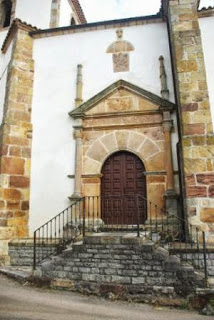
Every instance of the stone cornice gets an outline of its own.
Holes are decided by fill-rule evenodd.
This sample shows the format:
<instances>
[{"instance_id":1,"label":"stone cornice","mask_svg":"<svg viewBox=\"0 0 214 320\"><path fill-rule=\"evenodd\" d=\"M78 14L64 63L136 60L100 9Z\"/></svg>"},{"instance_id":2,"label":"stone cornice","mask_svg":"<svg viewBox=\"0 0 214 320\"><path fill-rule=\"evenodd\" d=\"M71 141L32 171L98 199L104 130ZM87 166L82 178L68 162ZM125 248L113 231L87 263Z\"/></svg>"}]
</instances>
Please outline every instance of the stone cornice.
<instances>
[{"instance_id":1,"label":"stone cornice","mask_svg":"<svg viewBox=\"0 0 214 320\"><path fill-rule=\"evenodd\" d=\"M76 33L85 32L115 28L125 27L132 26L148 24L155 23L159 23L164 22L164 21L161 14L160 14L155 15L138 17L113 20L105 21L82 24L70 26L57 28L47 29L42 30L34 31L30 33L33 38L40 38L64 35Z\"/></svg>"},{"instance_id":2,"label":"stone cornice","mask_svg":"<svg viewBox=\"0 0 214 320\"><path fill-rule=\"evenodd\" d=\"M157 110L137 110L132 111L112 112L105 113L93 114L85 115L84 118L89 120L92 119L110 118L121 118L121 116L126 117L134 116L139 115L137 116L151 115L160 114L160 110L157 106Z\"/></svg>"},{"instance_id":3,"label":"stone cornice","mask_svg":"<svg viewBox=\"0 0 214 320\"><path fill-rule=\"evenodd\" d=\"M126 89L154 103L163 109L168 110L172 110L175 108L175 104L160 97L135 85L126 81L122 80L119 80L114 83L81 105L77 108L73 110L69 113L70 116L74 118L80 118L84 116L84 114L103 99L107 97L116 90L120 88Z\"/></svg>"},{"instance_id":4,"label":"stone cornice","mask_svg":"<svg viewBox=\"0 0 214 320\"><path fill-rule=\"evenodd\" d=\"M6 52L18 30L23 30L29 32L31 32L37 30L37 28L32 26L33 25L28 24L25 22L23 22L19 19L15 19L12 24L8 31L7 35L4 41L1 49L3 53L7 53Z\"/></svg>"}]
</instances>

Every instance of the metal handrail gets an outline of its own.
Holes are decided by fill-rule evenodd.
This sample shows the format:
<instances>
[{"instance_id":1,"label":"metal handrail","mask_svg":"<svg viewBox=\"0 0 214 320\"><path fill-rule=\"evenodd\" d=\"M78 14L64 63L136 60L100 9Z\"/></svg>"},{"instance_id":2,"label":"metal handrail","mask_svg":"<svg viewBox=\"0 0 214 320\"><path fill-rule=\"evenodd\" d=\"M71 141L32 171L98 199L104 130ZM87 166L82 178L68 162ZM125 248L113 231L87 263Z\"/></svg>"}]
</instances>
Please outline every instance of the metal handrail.
<instances>
[{"instance_id":1,"label":"metal handrail","mask_svg":"<svg viewBox=\"0 0 214 320\"><path fill-rule=\"evenodd\" d=\"M172 216L173 219L169 219L169 213L166 209L159 206L140 194L131 194L115 195L93 196L83 197L77 200L43 225L35 230L34 235L34 267L43 260L54 254L59 254L64 249L69 242L74 241L79 236L85 236L86 231L90 232L106 230L109 231L129 231L136 232L138 237L141 236L152 241L165 248L172 250L172 243L177 243L186 253L186 258L183 253L179 256L184 260L190 262L187 252L191 248L195 248L198 259L192 259L191 263L200 269L203 264L205 276L205 282L207 282L207 259L205 235L198 227L188 223L188 221L175 215ZM119 217L121 202L110 201L111 199L122 198L122 202L128 196L132 197L131 201L135 201L135 211L131 212L131 220L124 220ZM116 220L108 216L103 223L102 218L100 199L107 199L111 202L109 207L110 213L116 213ZM203 250L203 263L199 258L201 250ZM189 233L187 237L184 229L188 229ZM147 223L143 223L146 214Z\"/></svg>"},{"instance_id":2,"label":"metal handrail","mask_svg":"<svg viewBox=\"0 0 214 320\"><path fill-rule=\"evenodd\" d=\"M44 227L50 222L54 220L54 219L62 214L64 214L62 213L69 209L79 201L83 199L83 197L77 200L73 203L58 214L45 223L34 231L35 232L39 230L40 228Z\"/></svg>"},{"instance_id":3,"label":"metal handrail","mask_svg":"<svg viewBox=\"0 0 214 320\"><path fill-rule=\"evenodd\" d=\"M84 219L84 198L80 198L73 203L54 217L38 228L34 232L34 241L33 266L35 270L37 264L43 260L56 253L60 253L66 246L66 245L71 239L70 231L68 229L69 224L75 222L79 222ZM83 222L81 226L83 227L79 228L79 233L83 234L86 232L83 230L84 224ZM81 205L82 207L83 210L81 210Z\"/></svg>"}]
</instances>

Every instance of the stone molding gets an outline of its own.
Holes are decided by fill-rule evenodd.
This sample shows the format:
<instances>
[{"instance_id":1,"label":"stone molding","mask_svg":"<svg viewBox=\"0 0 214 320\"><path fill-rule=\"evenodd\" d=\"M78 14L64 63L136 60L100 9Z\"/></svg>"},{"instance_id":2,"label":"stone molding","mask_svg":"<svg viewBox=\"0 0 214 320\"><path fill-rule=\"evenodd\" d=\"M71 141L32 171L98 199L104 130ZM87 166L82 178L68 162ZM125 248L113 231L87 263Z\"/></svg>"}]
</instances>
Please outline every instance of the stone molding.
<instances>
[{"instance_id":1,"label":"stone molding","mask_svg":"<svg viewBox=\"0 0 214 320\"><path fill-rule=\"evenodd\" d=\"M99 30L114 29L116 28L134 26L157 23L163 23L164 21L162 17L159 14L151 16L124 19L108 21L91 23L76 25L72 26L49 29L47 29L39 31L33 31L30 33L33 38L40 38L57 36L70 34L82 32L86 32Z\"/></svg>"},{"instance_id":2,"label":"stone molding","mask_svg":"<svg viewBox=\"0 0 214 320\"><path fill-rule=\"evenodd\" d=\"M98 174L101 172L101 168L106 159L112 154L118 151L123 150L129 151L137 155L142 161L145 165L147 171L149 166L148 163L150 159L158 154L161 150L159 146L153 141L141 133L133 132L129 130L123 130L121 131L117 131L106 134L95 140L88 150L85 155L87 158L97 162L98 164L97 168L98 172L93 172L93 174ZM84 175L86 173L83 168Z\"/></svg>"},{"instance_id":3,"label":"stone molding","mask_svg":"<svg viewBox=\"0 0 214 320\"><path fill-rule=\"evenodd\" d=\"M165 192L166 180L164 157L164 152L160 147L160 145L143 134L130 130L125 129L123 130L118 130L108 133L102 134L102 132L98 132L99 137L93 141L91 145L87 147L87 140L83 138L84 151L83 158L82 185L83 195L86 196L92 195L99 196L100 192L101 178L100 174L104 163L109 156L118 151L128 151L138 156L144 164L147 172L151 171L155 174L146 175L147 185L147 199L153 199L155 195L156 203L161 207L163 207L163 196ZM161 177L156 174L157 171L161 171Z\"/></svg>"},{"instance_id":4,"label":"stone molding","mask_svg":"<svg viewBox=\"0 0 214 320\"><path fill-rule=\"evenodd\" d=\"M83 117L86 112L91 109L94 105L98 104L101 100L107 97L115 91L115 90L120 89L125 89L131 91L131 92L140 96L143 98L147 99L147 100L156 104L159 106L160 110L164 110L167 111L168 109L172 112L175 108L175 104L156 95L137 86L131 83L124 80L119 80L114 83L102 91L85 102L80 106L74 110L68 113L71 117L75 118L79 118Z\"/></svg>"}]
</instances>

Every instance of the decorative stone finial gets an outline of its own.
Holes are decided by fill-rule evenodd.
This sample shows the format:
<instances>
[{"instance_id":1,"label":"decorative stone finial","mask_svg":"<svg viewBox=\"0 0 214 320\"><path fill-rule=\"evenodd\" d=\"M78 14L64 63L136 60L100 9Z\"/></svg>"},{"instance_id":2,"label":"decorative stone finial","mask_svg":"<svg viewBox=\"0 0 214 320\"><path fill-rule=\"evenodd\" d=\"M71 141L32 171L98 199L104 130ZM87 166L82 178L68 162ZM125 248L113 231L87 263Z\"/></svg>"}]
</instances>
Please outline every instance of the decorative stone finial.
<instances>
[{"instance_id":1,"label":"decorative stone finial","mask_svg":"<svg viewBox=\"0 0 214 320\"><path fill-rule=\"evenodd\" d=\"M163 99L169 100L169 91L167 85L167 77L164 64L164 60L163 56L161 56L159 57L160 65L160 73L161 89L161 95Z\"/></svg>"},{"instance_id":2,"label":"decorative stone finial","mask_svg":"<svg viewBox=\"0 0 214 320\"><path fill-rule=\"evenodd\" d=\"M83 101L82 96L83 85L82 72L82 66L83 65L79 64L77 66L77 74L76 89L76 93L75 106L77 107L82 104Z\"/></svg>"},{"instance_id":3,"label":"decorative stone finial","mask_svg":"<svg viewBox=\"0 0 214 320\"><path fill-rule=\"evenodd\" d=\"M117 38L118 41L122 40L123 36L123 30L121 29L118 29L116 30Z\"/></svg>"}]
</instances>

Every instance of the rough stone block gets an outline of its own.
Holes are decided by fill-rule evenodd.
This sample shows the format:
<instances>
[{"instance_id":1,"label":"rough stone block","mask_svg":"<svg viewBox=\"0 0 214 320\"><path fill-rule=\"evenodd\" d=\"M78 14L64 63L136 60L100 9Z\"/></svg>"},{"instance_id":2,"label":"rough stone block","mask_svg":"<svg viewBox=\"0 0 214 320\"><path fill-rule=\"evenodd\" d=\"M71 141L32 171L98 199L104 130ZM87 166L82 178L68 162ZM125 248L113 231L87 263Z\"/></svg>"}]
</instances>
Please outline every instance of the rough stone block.
<instances>
[{"instance_id":1,"label":"rough stone block","mask_svg":"<svg viewBox=\"0 0 214 320\"><path fill-rule=\"evenodd\" d=\"M24 163L25 163L24 159L17 158L13 157L3 157L2 162L2 173L13 174L21 175L24 174Z\"/></svg>"},{"instance_id":2,"label":"rough stone block","mask_svg":"<svg viewBox=\"0 0 214 320\"><path fill-rule=\"evenodd\" d=\"M21 198L21 192L19 190L10 188L11 189L4 189L3 192L3 198L6 200L20 200Z\"/></svg>"},{"instance_id":3,"label":"rough stone block","mask_svg":"<svg viewBox=\"0 0 214 320\"><path fill-rule=\"evenodd\" d=\"M169 254L169 251L161 247L158 247L158 248L154 250L153 257L153 259L163 261L167 258L168 258Z\"/></svg>"},{"instance_id":4,"label":"rough stone block","mask_svg":"<svg viewBox=\"0 0 214 320\"><path fill-rule=\"evenodd\" d=\"M197 124L193 124L183 125L183 131L184 135L191 135L204 134L205 132L205 125L202 123L195 123Z\"/></svg>"},{"instance_id":5,"label":"rough stone block","mask_svg":"<svg viewBox=\"0 0 214 320\"><path fill-rule=\"evenodd\" d=\"M184 168L186 173L191 173L202 172L206 172L206 160L202 159L197 159L185 158L184 161Z\"/></svg>"},{"instance_id":6,"label":"rough stone block","mask_svg":"<svg viewBox=\"0 0 214 320\"><path fill-rule=\"evenodd\" d=\"M125 284L131 283L131 278L129 277L116 276L112 276L112 282L118 283Z\"/></svg>"},{"instance_id":7,"label":"rough stone block","mask_svg":"<svg viewBox=\"0 0 214 320\"><path fill-rule=\"evenodd\" d=\"M200 215L200 217L201 221L205 222L214 223L214 208L201 208Z\"/></svg>"},{"instance_id":8,"label":"rough stone block","mask_svg":"<svg viewBox=\"0 0 214 320\"><path fill-rule=\"evenodd\" d=\"M14 237L15 233L15 232L14 228L10 227L0 227L0 240L10 240ZM0 241L3 243L4 243L4 241Z\"/></svg>"},{"instance_id":9,"label":"rough stone block","mask_svg":"<svg viewBox=\"0 0 214 320\"><path fill-rule=\"evenodd\" d=\"M210 197L214 197L214 185L211 185L208 190L208 196Z\"/></svg>"},{"instance_id":10,"label":"rough stone block","mask_svg":"<svg viewBox=\"0 0 214 320\"><path fill-rule=\"evenodd\" d=\"M10 185L11 187L20 188L28 188L30 183L30 179L26 177L18 176L11 176L10 179Z\"/></svg>"},{"instance_id":11,"label":"rough stone block","mask_svg":"<svg viewBox=\"0 0 214 320\"><path fill-rule=\"evenodd\" d=\"M197 71L197 64L195 60L182 60L177 62L177 68L179 73Z\"/></svg>"},{"instance_id":12,"label":"rough stone block","mask_svg":"<svg viewBox=\"0 0 214 320\"><path fill-rule=\"evenodd\" d=\"M180 267L180 259L176 256L172 255L170 256L169 256L167 260L164 263L164 270L167 271L172 271L172 270L174 271L179 269Z\"/></svg>"},{"instance_id":13,"label":"rough stone block","mask_svg":"<svg viewBox=\"0 0 214 320\"><path fill-rule=\"evenodd\" d=\"M206 197L207 195L207 188L204 186L187 186L187 193L186 191L187 197Z\"/></svg>"}]
</instances>

